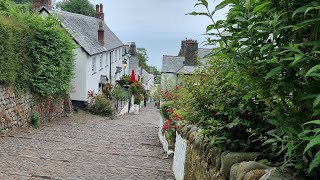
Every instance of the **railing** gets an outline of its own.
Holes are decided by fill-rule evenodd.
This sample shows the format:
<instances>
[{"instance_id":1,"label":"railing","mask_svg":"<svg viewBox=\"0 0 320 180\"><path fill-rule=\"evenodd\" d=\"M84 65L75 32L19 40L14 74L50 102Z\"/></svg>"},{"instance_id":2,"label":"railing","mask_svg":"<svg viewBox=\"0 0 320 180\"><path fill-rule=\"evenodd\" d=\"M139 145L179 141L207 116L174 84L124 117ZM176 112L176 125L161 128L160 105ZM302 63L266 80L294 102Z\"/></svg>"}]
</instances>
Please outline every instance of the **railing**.
<instances>
[{"instance_id":1,"label":"railing","mask_svg":"<svg viewBox=\"0 0 320 180\"><path fill-rule=\"evenodd\" d=\"M129 93L127 93L125 97L121 99L115 100L113 100L114 106L114 115L116 115L120 113L121 111L125 106L131 99Z\"/></svg>"}]
</instances>

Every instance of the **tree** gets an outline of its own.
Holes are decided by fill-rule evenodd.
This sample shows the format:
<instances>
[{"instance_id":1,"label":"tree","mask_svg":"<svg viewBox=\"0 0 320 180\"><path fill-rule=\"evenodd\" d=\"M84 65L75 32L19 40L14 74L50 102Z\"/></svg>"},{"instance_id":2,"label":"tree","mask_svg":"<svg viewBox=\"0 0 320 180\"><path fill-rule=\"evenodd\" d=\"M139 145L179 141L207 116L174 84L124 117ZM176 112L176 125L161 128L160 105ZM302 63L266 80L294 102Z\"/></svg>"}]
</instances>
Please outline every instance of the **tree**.
<instances>
[{"instance_id":1,"label":"tree","mask_svg":"<svg viewBox=\"0 0 320 180\"><path fill-rule=\"evenodd\" d=\"M143 66L146 70L147 64L148 58L147 53L145 48L137 48L137 50L136 55L138 60L139 66Z\"/></svg>"},{"instance_id":2,"label":"tree","mask_svg":"<svg viewBox=\"0 0 320 180\"><path fill-rule=\"evenodd\" d=\"M147 72L151 74L158 75L160 74L159 70L154 66L149 66L147 63L148 60L147 51L145 48L137 48L137 50L136 55L138 60L139 66L143 66L143 67Z\"/></svg>"},{"instance_id":3,"label":"tree","mask_svg":"<svg viewBox=\"0 0 320 180\"><path fill-rule=\"evenodd\" d=\"M57 7L61 8L64 11L72 12L73 13L82 14L88 16L94 16L95 14L95 9L93 4L92 4L87 0L64 0L58 3L57 2Z\"/></svg>"}]
</instances>

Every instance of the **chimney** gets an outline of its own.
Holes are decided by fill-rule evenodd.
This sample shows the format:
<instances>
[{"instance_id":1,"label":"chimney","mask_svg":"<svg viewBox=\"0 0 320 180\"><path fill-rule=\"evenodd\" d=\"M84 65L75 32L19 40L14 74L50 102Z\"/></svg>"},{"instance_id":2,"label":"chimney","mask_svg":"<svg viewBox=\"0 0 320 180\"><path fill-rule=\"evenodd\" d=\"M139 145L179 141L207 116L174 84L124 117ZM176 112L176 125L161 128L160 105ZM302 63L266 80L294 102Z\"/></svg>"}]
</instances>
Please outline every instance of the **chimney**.
<instances>
[{"instance_id":1,"label":"chimney","mask_svg":"<svg viewBox=\"0 0 320 180\"><path fill-rule=\"evenodd\" d=\"M99 21L98 37L98 40L101 45L104 46L104 34L103 21Z\"/></svg>"},{"instance_id":2,"label":"chimney","mask_svg":"<svg viewBox=\"0 0 320 180\"><path fill-rule=\"evenodd\" d=\"M186 40L184 45L185 47L185 58L184 65L187 66L195 66L197 65L198 49L198 44L196 40Z\"/></svg>"},{"instance_id":3,"label":"chimney","mask_svg":"<svg viewBox=\"0 0 320 180\"><path fill-rule=\"evenodd\" d=\"M130 45L129 49L129 53L131 56L135 56L136 52L136 46L135 42L132 42Z\"/></svg>"},{"instance_id":4,"label":"chimney","mask_svg":"<svg viewBox=\"0 0 320 180\"><path fill-rule=\"evenodd\" d=\"M98 5L97 3L96 8L95 17L101 19L103 22L104 20L103 5L102 4Z\"/></svg>"},{"instance_id":5,"label":"chimney","mask_svg":"<svg viewBox=\"0 0 320 180\"><path fill-rule=\"evenodd\" d=\"M185 56L186 54L186 44L187 38L185 41L184 39L181 43L181 48L179 52L178 56Z\"/></svg>"},{"instance_id":6,"label":"chimney","mask_svg":"<svg viewBox=\"0 0 320 180\"><path fill-rule=\"evenodd\" d=\"M32 3L32 7L34 11L39 12L40 9L45 8L50 11L51 9L52 11L52 0L33 0Z\"/></svg>"}]
</instances>

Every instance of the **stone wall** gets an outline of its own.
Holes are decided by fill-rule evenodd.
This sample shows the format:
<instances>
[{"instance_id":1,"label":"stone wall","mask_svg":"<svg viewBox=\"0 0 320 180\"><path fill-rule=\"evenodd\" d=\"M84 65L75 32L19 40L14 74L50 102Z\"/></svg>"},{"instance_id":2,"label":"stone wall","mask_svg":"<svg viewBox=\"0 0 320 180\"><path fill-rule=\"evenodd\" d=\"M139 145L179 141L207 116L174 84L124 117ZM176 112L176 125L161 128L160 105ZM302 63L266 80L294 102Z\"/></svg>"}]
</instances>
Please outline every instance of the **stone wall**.
<instances>
[{"instance_id":1,"label":"stone wall","mask_svg":"<svg viewBox=\"0 0 320 180\"><path fill-rule=\"evenodd\" d=\"M22 127L30 125L31 119L34 113L38 114L40 118L40 122L46 122L53 119L60 117L68 112L72 112L72 107L70 99L68 95L64 97L52 99L48 98L40 97L34 97L29 93L16 93L15 89L11 86L0 85L0 130L6 130L14 128Z\"/></svg>"},{"instance_id":2,"label":"stone wall","mask_svg":"<svg viewBox=\"0 0 320 180\"><path fill-rule=\"evenodd\" d=\"M207 143L203 141L203 137L197 132L197 127L195 126L189 125L182 128L179 127L176 138L176 146L173 161L173 170L177 180L202 180L206 179L221 180L273 180L277 179L286 180L302 180L306 178L302 177L296 177L296 173L286 169L275 167L270 167L259 163L255 161L262 154L257 152L228 152L218 153L213 147L209 147Z\"/></svg>"}]
</instances>

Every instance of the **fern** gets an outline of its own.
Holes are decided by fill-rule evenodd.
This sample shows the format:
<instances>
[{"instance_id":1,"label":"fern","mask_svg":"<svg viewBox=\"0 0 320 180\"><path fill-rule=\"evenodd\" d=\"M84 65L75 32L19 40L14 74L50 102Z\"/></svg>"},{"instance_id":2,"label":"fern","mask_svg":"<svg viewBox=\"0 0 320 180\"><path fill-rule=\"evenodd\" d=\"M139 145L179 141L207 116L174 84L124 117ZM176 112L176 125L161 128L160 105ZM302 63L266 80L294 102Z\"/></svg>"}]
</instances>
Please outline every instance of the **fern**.
<instances>
[{"instance_id":1,"label":"fern","mask_svg":"<svg viewBox=\"0 0 320 180\"><path fill-rule=\"evenodd\" d=\"M320 151L318 151L311 163L308 170L309 175L313 170L315 168L319 166L320 162Z\"/></svg>"},{"instance_id":2,"label":"fern","mask_svg":"<svg viewBox=\"0 0 320 180\"><path fill-rule=\"evenodd\" d=\"M316 136L308 143L308 144L304 150L303 154L304 153L305 153L311 148L315 146L320 144L320 135Z\"/></svg>"}]
</instances>

